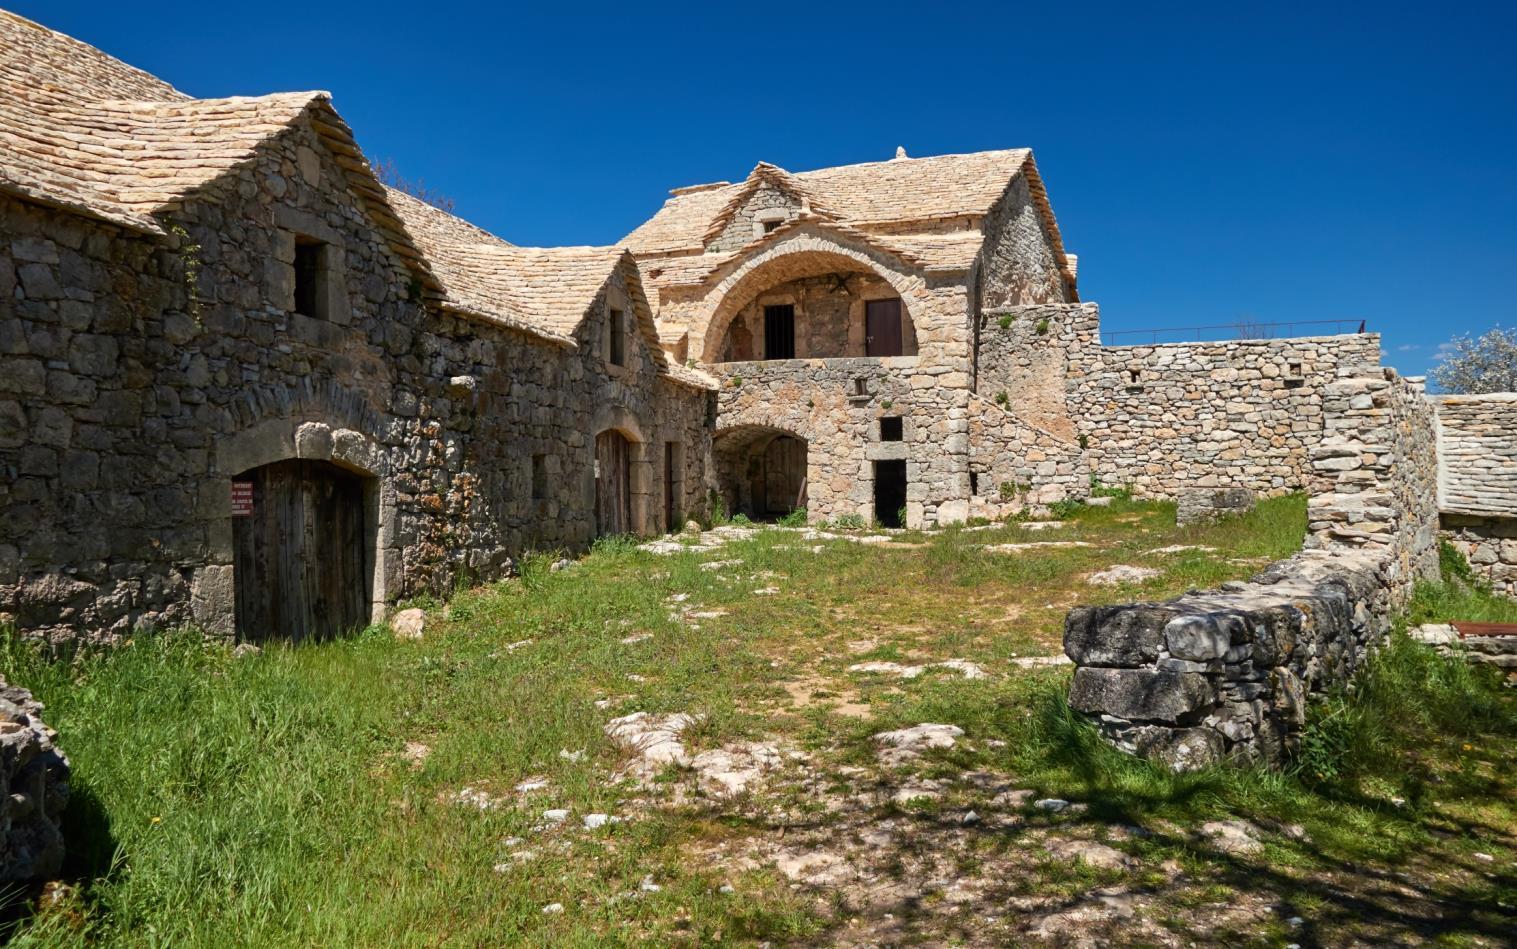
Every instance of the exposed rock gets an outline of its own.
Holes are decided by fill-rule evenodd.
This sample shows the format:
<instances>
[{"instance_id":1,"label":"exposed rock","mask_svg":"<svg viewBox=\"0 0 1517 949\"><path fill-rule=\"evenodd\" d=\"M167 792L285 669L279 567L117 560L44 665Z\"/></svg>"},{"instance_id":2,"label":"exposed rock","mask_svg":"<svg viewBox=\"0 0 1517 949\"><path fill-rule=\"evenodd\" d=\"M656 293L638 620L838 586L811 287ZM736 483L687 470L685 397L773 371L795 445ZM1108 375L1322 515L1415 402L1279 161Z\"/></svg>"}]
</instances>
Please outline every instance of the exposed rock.
<instances>
[{"instance_id":1,"label":"exposed rock","mask_svg":"<svg viewBox=\"0 0 1517 949\"><path fill-rule=\"evenodd\" d=\"M1046 848L1055 859L1070 862L1082 862L1097 869L1120 869L1126 867L1128 860L1126 854L1108 845L1088 840L1055 839L1047 842Z\"/></svg>"},{"instance_id":2,"label":"exposed rock","mask_svg":"<svg viewBox=\"0 0 1517 949\"><path fill-rule=\"evenodd\" d=\"M771 743L745 742L707 751L697 755L689 764L697 776L698 786L706 793L719 798L735 796L746 792L766 774L782 765L783 755L777 746Z\"/></svg>"},{"instance_id":3,"label":"exposed rock","mask_svg":"<svg viewBox=\"0 0 1517 949\"><path fill-rule=\"evenodd\" d=\"M944 749L953 747L958 737L964 734L962 728L952 725L924 723L912 727L875 734L872 738L879 747L877 756L882 763L892 767L904 765L918 759L924 750L935 748Z\"/></svg>"},{"instance_id":4,"label":"exposed rock","mask_svg":"<svg viewBox=\"0 0 1517 949\"><path fill-rule=\"evenodd\" d=\"M869 661L848 666L848 672L890 675L905 679L912 679L918 677L925 671L925 667L920 665L905 665L891 661Z\"/></svg>"},{"instance_id":5,"label":"exposed rock","mask_svg":"<svg viewBox=\"0 0 1517 949\"><path fill-rule=\"evenodd\" d=\"M1256 853L1262 849L1263 845L1257 836L1259 829L1248 822L1238 820L1204 822L1200 829L1200 835L1208 840L1218 849L1225 853L1236 855L1244 855Z\"/></svg>"},{"instance_id":6,"label":"exposed rock","mask_svg":"<svg viewBox=\"0 0 1517 949\"><path fill-rule=\"evenodd\" d=\"M50 879L56 876L62 867L65 844L61 828L61 816L69 800L69 761L55 745L57 732L45 725L39 716L44 707L26 690L9 684L0 676L0 788L5 796L0 799L0 882Z\"/></svg>"},{"instance_id":7,"label":"exposed rock","mask_svg":"<svg viewBox=\"0 0 1517 949\"><path fill-rule=\"evenodd\" d=\"M699 717L684 713L655 716L643 711L610 720L603 730L612 742L631 756L624 773L643 779L650 778L667 765L688 766L691 761L679 737L685 730L699 721Z\"/></svg>"},{"instance_id":8,"label":"exposed rock","mask_svg":"<svg viewBox=\"0 0 1517 949\"><path fill-rule=\"evenodd\" d=\"M1127 583L1137 583L1160 576L1162 571L1152 568L1129 565L1115 565L1107 569L1091 574L1086 581L1092 584L1111 586Z\"/></svg>"},{"instance_id":9,"label":"exposed rock","mask_svg":"<svg viewBox=\"0 0 1517 949\"><path fill-rule=\"evenodd\" d=\"M262 648L251 643L244 642L239 644L233 649L232 654L234 658L243 658L260 655L262 652Z\"/></svg>"},{"instance_id":10,"label":"exposed rock","mask_svg":"<svg viewBox=\"0 0 1517 949\"><path fill-rule=\"evenodd\" d=\"M391 617L390 627L395 637L400 639L420 640L423 636L426 620L425 611L419 608L411 608L397 612Z\"/></svg>"}]
</instances>

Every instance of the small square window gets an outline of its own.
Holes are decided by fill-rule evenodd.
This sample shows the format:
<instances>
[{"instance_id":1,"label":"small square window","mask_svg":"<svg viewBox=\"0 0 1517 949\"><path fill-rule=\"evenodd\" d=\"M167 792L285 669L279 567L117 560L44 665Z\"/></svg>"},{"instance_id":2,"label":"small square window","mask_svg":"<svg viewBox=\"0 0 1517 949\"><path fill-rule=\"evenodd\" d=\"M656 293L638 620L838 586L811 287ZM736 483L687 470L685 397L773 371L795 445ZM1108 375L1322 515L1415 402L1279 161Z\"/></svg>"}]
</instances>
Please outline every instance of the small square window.
<instances>
[{"instance_id":1,"label":"small square window","mask_svg":"<svg viewBox=\"0 0 1517 949\"><path fill-rule=\"evenodd\" d=\"M970 496L978 496L979 492L979 477L977 472L970 472L969 477Z\"/></svg>"},{"instance_id":2,"label":"small square window","mask_svg":"<svg viewBox=\"0 0 1517 949\"><path fill-rule=\"evenodd\" d=\"M766 234L773 232L784 222L781 220L771 220L762 222L763 232Z\"/></svg>"},{"instance_id":3,"label":"small square window","mask_svg":"<svg viewBox=\"0 0 1517 949\"><path fill-rule=\"evenodd\" d=\"M899 416L886 416L879 419L880 440L886 442L898 442L903 440L903 418Z\"/></svg>"},{"instance_id":4,"label":"small square window","mask_svg":"<svg viewBox=\"0 0 1517 949\"><path fill-rule=\"evenodd\" d=\"M547 499L548 494L548 477L546 461L548 457L544 454L534 454L531 459L532 467L531 471L532 481L532 499L537 500Z\"/></svg>"},{"instance_id":5,"label":"small square window","mask_svg":"<svg viewBox=\"0 0 1517 949\"><path fill-rule=\"evenodd\" d=\"M294 311L305 316L323 319L327 318L326 306L328 297L327 249L325 243L304 237L296 237L294 268L295 273L294 290Z\"/></svg>"},{"instance_id":6,"label":"small square window","mask_svg":"<svg viewBox=\"0 0 1517 949\"><path fill-rule=\"evenodd\" d=\"M625 324L623 310L611 308L608 315L609 339L609 362L614 365L621 366L626 365L626 355Z\"/></svg>"}]
</instances>

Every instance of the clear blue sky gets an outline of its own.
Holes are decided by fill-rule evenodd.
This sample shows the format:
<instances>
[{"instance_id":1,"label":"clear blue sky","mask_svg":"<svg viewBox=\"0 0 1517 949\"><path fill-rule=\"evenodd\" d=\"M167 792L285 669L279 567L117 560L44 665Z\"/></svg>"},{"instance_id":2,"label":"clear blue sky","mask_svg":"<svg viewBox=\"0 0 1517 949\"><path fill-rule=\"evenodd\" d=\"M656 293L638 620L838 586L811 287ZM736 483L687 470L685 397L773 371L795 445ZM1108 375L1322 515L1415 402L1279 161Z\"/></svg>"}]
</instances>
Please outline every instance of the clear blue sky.
<instances>
[{"instance_id":1,"label":"clear blue sky","mask_svg":"<svg viewBox=\"0 0 1517 949\"><path fill-rule=\"evenodd\" d=\"M393 158L402 171L455 198L459 214L519 244L612 243L656 210L672 186L744 176L759 159L797 170L890 157L899 144L915 155L1033 146L1069 249L1081 256L1081 296L1100 303L1108 329L1310 319L1364 319L1385 334L1387 360L1409 374L1424 371L1450 334L1517 324L1517 4L1028 4L636 4L542 3L526 8L441 2L155 3L0 0L0 5L97 45L199 97L328 89L371 159Z\"/></svg>"}]
</instances>

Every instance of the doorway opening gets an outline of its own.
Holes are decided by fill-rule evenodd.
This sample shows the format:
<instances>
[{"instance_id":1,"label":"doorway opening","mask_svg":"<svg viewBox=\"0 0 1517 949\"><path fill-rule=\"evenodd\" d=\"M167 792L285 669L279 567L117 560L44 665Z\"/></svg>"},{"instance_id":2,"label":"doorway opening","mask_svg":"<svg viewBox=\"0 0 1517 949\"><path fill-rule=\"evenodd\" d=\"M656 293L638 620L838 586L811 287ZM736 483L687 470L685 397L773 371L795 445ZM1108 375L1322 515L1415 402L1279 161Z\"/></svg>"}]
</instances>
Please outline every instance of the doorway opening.
<instances>
[{"instance_id":1,"label":"doorway opening","mask_svg":"<svg viewBox=\"0 0 1517 949\"><path fill-rule=\"evenodd\" d=\"M371 534L373 530L365 511L366 482L372 480L328 462L297 459L270 463L236 476L233 481L251 484L252 514L233 518L235 608L237 637L243 641L282 638L294 641L328 639L360 629L370 621L372 573Z\"/></svg>"},{"instance_id":2,"label":"doorway opening","mask_svg":"<svg viewBox=\"0 0 1517 949\"><path fill-rule=\"evenodd\" d=\"M907 494L907 473L905 460L880 460L874 462L874 487L875 519L885 527L904 527L904 512Z\"/></svg>"},{"instance_id":3,"label":"doorway opening","mask_svg":"<svg viewBox=\"0 0 1517 949\"><path fill-rule=\"evenodd\" d=\"M630 478L630 444L627 438L612 428L597 435L595 445L596 522L598 536L614 536L632 533Z\"/></svg>"}]
</instances>

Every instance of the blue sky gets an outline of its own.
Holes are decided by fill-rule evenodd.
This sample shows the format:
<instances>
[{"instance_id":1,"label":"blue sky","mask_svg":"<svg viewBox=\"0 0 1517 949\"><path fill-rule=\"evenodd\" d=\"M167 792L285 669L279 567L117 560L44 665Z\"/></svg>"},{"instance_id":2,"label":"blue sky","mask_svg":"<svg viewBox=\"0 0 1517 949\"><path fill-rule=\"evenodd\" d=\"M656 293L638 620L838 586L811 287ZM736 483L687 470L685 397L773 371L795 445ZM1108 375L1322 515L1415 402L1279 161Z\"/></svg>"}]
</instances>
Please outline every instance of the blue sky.
<instances>
[{"instance_id":1,"label":"blue sky","mask_svg":"<svg viewBox=\"0 0 1517 949\"><path fill-rule=\"evenodd\" d=\"M614 4L483 5L329 1L306 4L0 0L9 9L97 45L199 97L326 88L372 159L393 158L402 171L453 197L459 214L519 244L612 243L654 212L672 186L744 176L760 158L794 170L887 158L902 144L912 156L1028 145L1034 148L1068 247L1081 256L1081 296L1100 303L1108 330L1258 321L1361 319L1385 334L1386 360L1409 374L1424 372L1451 334L1517 324L1517 70L1511 63L1517 4L1232 5L1116 4Z\"/></svg>"}]
</instances>

